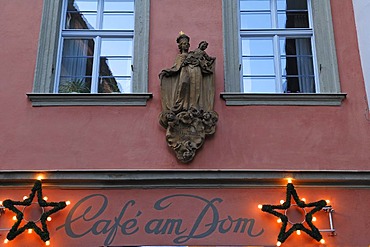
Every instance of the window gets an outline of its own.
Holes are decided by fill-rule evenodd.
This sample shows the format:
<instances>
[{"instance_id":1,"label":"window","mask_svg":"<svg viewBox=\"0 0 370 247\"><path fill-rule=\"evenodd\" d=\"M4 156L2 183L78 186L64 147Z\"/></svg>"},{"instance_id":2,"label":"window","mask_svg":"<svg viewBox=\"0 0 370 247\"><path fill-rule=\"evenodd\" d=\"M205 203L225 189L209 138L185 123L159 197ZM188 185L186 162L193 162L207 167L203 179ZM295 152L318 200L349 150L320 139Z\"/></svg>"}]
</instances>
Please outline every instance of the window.
<instances>
[{"instance_id":1,"label":"window","mask_svg":"<svg viewBox=\"0 0 370 247\"><path fill-rule=\"evenodd\" d=\"M340 105L346 94L340 94L338 75L330 8L330 0L223 0L225 67L225 91L222 95L228 105L272 104L285 105L289 104L302 105Z\"/></svg>"},{"instance_id":2,"label":"window","mask_svg":"<svg viewBox=\"0 0 370 247\"><path fill-rule=\"evenodd\" d=\"M149 0L60 0L58 1L44 1L44 5L40 36L38 60L36 66L34 86L33 93L28 95L34 106L57 105L145 105L151 94L147 93L148 85L149 4Z\"/></svg>"}]
</instances>

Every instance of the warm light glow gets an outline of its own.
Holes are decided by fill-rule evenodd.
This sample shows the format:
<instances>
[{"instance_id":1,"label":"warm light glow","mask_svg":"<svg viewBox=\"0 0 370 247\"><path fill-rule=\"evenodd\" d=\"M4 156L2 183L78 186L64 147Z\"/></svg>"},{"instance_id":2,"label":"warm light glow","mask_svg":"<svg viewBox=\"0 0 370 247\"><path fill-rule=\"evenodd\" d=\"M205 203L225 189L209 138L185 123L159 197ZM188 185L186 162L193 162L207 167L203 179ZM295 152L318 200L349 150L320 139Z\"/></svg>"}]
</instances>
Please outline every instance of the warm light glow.
<instances>
[{"instance_id":1,"label":"warm light glow","mask_svg":"<svg viewBox=\"0 0 370 247\"><path fill-rule=\"evenodd\" d=\"M284 204L285 201L284 200L280 200L280 204Z\"/></svg>"},{"instance_id":2,"label":"warm light glow","mask_svg":"<svg viewBox=\"0 0 370 247\"><path fill-rule=\"evenodd\" d=\"M302 198L301 201L306 202L306 199L304 198Z\"/></svg>"},{"instance_id":3,"label":"warm light glow","mask_svg":"<svg viewBox=\"0 0 370 247\"><path fill-rule=\"evenodd\" d=\"M2 206L3 205L3 201L0 201L0 206Z\"/></svg>"},{"instance_id":4,"label":"warm light glow","mask_svg":"<svg viewBox=\"0 0 370 247\"><path fill-rule=\"evenodd\" d=\"M288 183L292 183L292 178L287 178Z\"/></svg>"},{"instance_id":5,"label":"warm light glow","mask_svg":"<svg viewBox=\"0 0 370 247\"><path fill-rule=\"evenodd\" d=\"M48 200L48 197L46 196L42 199L46 201Z\"/></svg>"},{"instance_id":6,"label":"warm light glow","mask_svg":"<svg viewBox=\"0 0 370 247\"><path fill-rule=\"evenodd\" d=\"M70 205L72 203L70 201L66 201L66 205Z\"/></svg>"},{"instance_id":7,"label":"warm light glow","mask_svg":"<svg viewBox=\"0 0 370 247\"><path fill-rule=\"evenodd\" d=\"M260 204L258 206L259 209L262 209L263 206Z\"/></svg>"},{"instance_id":8,"label":"warm light glow","mask_svg":"<svg viewBox=\"0 0 370 247\"><path fill-rule=\"evenodd\" d=\"M330 202L330 200L326 200L326 203L329 204Z\"/></svg>"},{"instance_id":9,"label":"warm light glow","mask_svg":"<svg viewBox=\"0 0 370 247\"><path fill-rule=\"evenodd\" d=\"M277 219L277 223L281 223L283 221L280 219L281 218Z\"/></svg>"},{"instance_id":10,"label":"warm light glow","mask_svg":"<svg viewBox=\"0 0 370 247\"><path fill-rule=\"evenodd\" d=\"M14 215L12 219L14 220L17 220L17 217L15 216Z\"/></svg>"},{"instance_id":11,"label":"warm light glow","mask_svg":"<svg viewBox=\"0 0 370 247\"><path fill-rule=\"evenodd\" d=\"M279 241L276 243L276 246L281 246L282 243Z\"/></svg>"},{"instance_id":12,"label":"warm light glow","mask_svg":"<svg viewBox=\"0 0 370 247\"><path fill-rule=\"evenodd\" d=\"M28 229L28 233L31 234L32 233L32 229Z\"/></svg>"},{"instance_id":13,"label":"warm light glow","mask_svg":"<svg viewBox=\"0 0 370 247\"><path fill-rule=\"evenodd\" d=\"M316 217L313 217L312 220L313 221L315 222L317 219Z\"/></svg>"},{"instance_id":14,"label":"warm light glow","mask_svg":"<svg viewBox=\"0 0 370 247\"><path fill-rule=\"evenodd\" d=\"M321 244L325 244L325 240L323 239L321 239L320 242Z\"/></svg>"},{"instance_id":15,"label":"warm light glow","mask_svg":"<svg viewBox=\"0 0 370 247\"><path fill-rule=\"evenodd\" d=\"M50 241L46 241L45 244L45 245L49 246L50 245Z\"/></svg>"},{"instance_id":16,"label":"warm light glow","mask_svg":"<svg viewBox=\"0 0 370 247\"><path fill-rule=\"evenodd\" d=\"M9 241L7 238L4 240L4 244L7 244Z\"/></svg>"},{"instance_id":17,"label":"warm light glow","mask_svg":"<svg viewBox=\"0 0 370 247\"><path fill-rule=\"evenodd\" d=\"M29 197L25 196L24 195L23 200L25 200Z\"/></svg>"},{"instance_id":18,"label":"warm light glow","mask_svg":"<svg viewBox=\"0 0 370 247\"><path fill-rule=\"evenodd\" d=\"M40 180L41 181L44 177L41 175L40 174L37 178L37 180Z\"/></svg>"},{"instance_id":19,"label":"warm light glow","mask_svg":"<svg viewBox=\"0 0 370 247\"><path fill-rule=\"evenodd\" d=\"M47 221L51 221L53 219L51 217L47 217Z\"/></svg>"},{"instance_id":20,"label":"warm light glow","mask_svg":"<svg viewBox=\"0 0 370 247\"><path fill-rule=\"evenodd\" d=\"M299 230L296 231L297 235L301 235L301 231Z\"/></svg>"}]
</instances>

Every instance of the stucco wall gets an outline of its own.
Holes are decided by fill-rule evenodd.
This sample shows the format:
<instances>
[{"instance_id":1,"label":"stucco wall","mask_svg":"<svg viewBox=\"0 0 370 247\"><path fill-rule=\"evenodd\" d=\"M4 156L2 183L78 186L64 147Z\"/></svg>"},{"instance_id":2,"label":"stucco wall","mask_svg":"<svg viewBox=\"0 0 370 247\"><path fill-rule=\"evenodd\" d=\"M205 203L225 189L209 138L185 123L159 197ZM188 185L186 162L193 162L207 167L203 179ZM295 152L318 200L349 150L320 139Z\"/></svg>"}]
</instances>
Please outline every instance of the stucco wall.
<instances>
[{"instance_id":1,"label":"stucco wall","mask_svg":"<svg viewBox=\"0 0 370 247\"><path fill-rule=\"evenodd\" d=\"M362 170L368 169L370 138L370 128L366 113L367 104L364 98L365 90L357 44L355 24L351 0L331 1L342 92L347 93L347 98L340 107L299 106L240 106L226 107L219 94L224 91L223 71L222 15L221 0L190 0L184 1L162 0L151 1L149 71L149 90L154 96L145 107L32 107L26 95L32 88L42 6L42 0L27 1L13 0L2 3L0 19L0 70L2 87L0 91L0 165L1 169L193 169L315 169L328 170L339 169ZM179 164L165 142L165 131L158 123L158 116L161 111L158 74L162 69L172 66L174 58L178 51L176 41L179 30L187 33L191 38L191 49L195 49L200 40L207 40L209 44L208 53L216 58L216 86L215 109L219 115L219 121L215 135L207 140L190 165Z\"/></svg>"}]
</instances>

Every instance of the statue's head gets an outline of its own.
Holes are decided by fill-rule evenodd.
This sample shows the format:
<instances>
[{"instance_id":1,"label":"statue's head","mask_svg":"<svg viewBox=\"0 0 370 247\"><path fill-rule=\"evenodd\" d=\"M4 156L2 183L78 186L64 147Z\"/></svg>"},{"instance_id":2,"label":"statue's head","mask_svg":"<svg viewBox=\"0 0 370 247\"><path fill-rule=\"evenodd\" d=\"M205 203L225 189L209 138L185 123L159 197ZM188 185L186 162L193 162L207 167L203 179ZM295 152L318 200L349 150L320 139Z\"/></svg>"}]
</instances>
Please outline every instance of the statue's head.
<instances>
[{"instance_id":1,"label":"statue's head","mask_svg":"<svg viewBox=\"0 0 370 247\"><path fill-rule=\"evenodd\" d=\"M208 47L208 42L206 41L201 41L198 46L199 49L204 50Z\"/></svg>"},{"instance_id":2,"label":"statue's head","mask_svg":"<svg viewBox=\"0 0 370 247\"><path fill-rule=\"evenodd\" d=\"M178 36L176 40L178 44L178 47L180 51L184 51L182 50L188 51L188 50L190 47L190 37L185 34L186 33L180 32L180 35Z\"/></svg>"}]
</instances>

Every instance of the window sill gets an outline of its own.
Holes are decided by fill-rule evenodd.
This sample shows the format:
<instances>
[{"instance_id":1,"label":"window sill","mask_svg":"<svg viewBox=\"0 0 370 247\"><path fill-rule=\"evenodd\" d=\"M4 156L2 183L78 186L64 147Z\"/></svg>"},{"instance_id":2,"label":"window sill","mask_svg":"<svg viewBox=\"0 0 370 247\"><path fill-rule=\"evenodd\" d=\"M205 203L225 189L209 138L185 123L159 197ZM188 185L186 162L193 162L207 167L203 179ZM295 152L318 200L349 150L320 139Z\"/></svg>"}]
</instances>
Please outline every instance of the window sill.
<instances>
[{"instance_id":1,"label":"window sill","mask_svg":"<svg viewBox=\"0 0 370 247\"><path fill-rule=\"evenodd\" d=\"M342 102L346 97L346 93L328 93L306 94L301 93L287 94L279 93L275 94L271 93L234 93L224 92L220 94L220 97L226 101L226 105L229 106L257 105L285 105L308 106L340 106Z\"/></svg>"},{"instance_id":2,"label":"window sill","mask_svg":"<svg viewBox=\"0 0 370 247\"><path fill-rule=\"evenodd\" d=\"M142 93L120 94L96 94L74 93L63 93L58 94L48 93L27 93L28 98L32 102L32 106L38 107L41 106L146 106L147 101L152 97L152 93Z\"/></svg>"}]
</instances>

